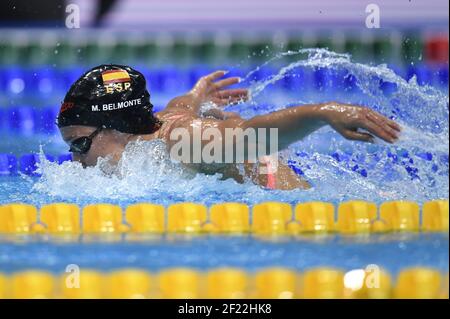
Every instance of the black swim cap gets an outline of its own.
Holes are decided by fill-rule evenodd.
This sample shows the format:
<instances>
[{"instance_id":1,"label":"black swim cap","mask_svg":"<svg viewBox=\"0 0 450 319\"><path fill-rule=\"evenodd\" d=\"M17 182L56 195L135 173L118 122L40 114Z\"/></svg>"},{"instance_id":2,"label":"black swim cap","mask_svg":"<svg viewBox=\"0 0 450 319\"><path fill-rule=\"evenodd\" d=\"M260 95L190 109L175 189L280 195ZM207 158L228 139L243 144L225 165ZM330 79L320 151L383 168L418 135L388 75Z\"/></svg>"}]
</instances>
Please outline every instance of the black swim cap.
<instances>
[{"instance_id":1,"label":"black swim cap","mask_svg":"<svg viewBox=\"0 0 450 319\"><path fill-rule=\"evenodd\" d=\"M149 134L154 132L160 127L160 123L154 115L152 110L153 106L150 101L150 95L146 87L146 81L144 75L128 66L114 65L100 65L83 74L72 86L66 95L57 119L58 128L73 125L82 125L114 129L121 132L136 134Z\"/></svg>"}]
</instances>

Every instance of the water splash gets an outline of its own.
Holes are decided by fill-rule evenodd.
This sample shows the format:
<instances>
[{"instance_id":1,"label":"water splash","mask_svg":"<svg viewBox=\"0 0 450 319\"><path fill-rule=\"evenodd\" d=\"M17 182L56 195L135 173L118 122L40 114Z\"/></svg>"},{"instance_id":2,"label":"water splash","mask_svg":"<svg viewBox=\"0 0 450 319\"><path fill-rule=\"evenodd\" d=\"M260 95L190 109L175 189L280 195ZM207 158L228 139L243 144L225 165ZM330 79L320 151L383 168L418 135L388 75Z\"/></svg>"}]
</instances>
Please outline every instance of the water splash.
<instances>
[{"instance_id":1,"label":"water splash","mask_svg":"<svg viewBox=\"0 0 450 319\"><path fill-rule=\"evenodd\" d=\"M301 49L301 50L281 53L251 72L244 78L244 82L251 80L255 72L259 71L268 65L287 56L307 56L307 59L294 62L282 68L275 74L271 75L264 79L253 83L250 89L253 101L269 86L289 76L292 71L300 68L319 69L338 72L342 83L346 79L353 78L355 84L363 93L366 97L372 99L371 104L376 105L379 111L385 114L400 113L396 116L404 121L422 129L443 132L448 135L448 96L437 89L429 86L420 86L415 77L407 81L397 74L385 64L374 66L352 62L351 55L333 52L326 49ZM392 91L387 97L384 89L385 85L390 85ZM427 117L421 112L427 112ZM400 112L394 112L397 108Z\"/></svg>"},{"instance_id":2,"label":"water splash","mask_svg":"<svg viewBox=\"0 0 450 319\"><path fill-rule=\"evenodd\" d=\"M264 93L272 94L272 86L281 82L299 68L314 70L318 68L332 71L340 75L341 80L351 76L362 100L382 113L397 119L404 127L401 139L394 146L379 141L375 144L365 144L346 141L329 128L324 128L302 141L291 146L283 159L313 184L312 190L269 191L249 183L239 184L232 180L222 181L219 175L190 174L178 164L170 162L162 141L137 142L128 146L118 167L113 174L105 174L105 161L100 161L96 167L84 169L77 163L54 164L43 160L40 168L42 176L32 187L31 201L70 200L81 204L102 201L115 202L124 205L138 201L146 201L165 204L182 201L194 201L209 204L224 201L239 201L250 204L263 201L274 200L295 203L300 201L321 200L336 202L357 198L378 202L396 199L408 199L420 202L437 198L448 198L448 155L449 151L448 132L448 96L432 87L418 85L415 79L406 81L385 65L373 66L352 62L349 55L336 53L322 49L306 49L295 52L291 51L278 55L244 77L244 83L250 81L252 100L249 104L233 107L247 116L265 113L269 110L259 107L262 101L269 102ZM279 69L275 73L257 81L251 81L255 73L273 63L278 63L284 57L307 56ZM388 95L382 86L388 82L392 88ZM273 102L273 110L284 106ZM345 96L350 100L341 102L352 102L350 93ZM287 101L286 91L280 97Z\"/></svg>"}]
</instances>

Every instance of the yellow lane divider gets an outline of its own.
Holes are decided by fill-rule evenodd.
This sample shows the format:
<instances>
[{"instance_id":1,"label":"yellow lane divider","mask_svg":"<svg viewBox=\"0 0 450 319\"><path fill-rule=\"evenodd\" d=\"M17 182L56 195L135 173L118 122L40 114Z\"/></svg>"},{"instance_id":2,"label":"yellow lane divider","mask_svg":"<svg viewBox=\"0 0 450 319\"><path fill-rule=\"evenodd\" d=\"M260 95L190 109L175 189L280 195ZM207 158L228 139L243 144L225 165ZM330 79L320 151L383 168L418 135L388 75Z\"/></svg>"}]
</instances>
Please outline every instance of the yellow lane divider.
<instances>
[{"instance_id":1,"label":"yellow lane divider","mask_svg":"<svg viewBox=\"0 0 450 319\"><path fill-rule=\"evenodd\" d=\"M418 231L420 226L419 219L420 213L420 209L418 204L414 202L404 201L397 201L393 202L386 202L380 205L380 219L386 222L387 228L393 231Z\"/></svg>"},{"instance_id":2,"label":"yellow lane divider","mask_svg":"<svg viewBox=\"0 0 450 319\"><path fill-rule=\"evenodd\" d=\"M366 233L370 233L373 222L377 220L377 206L373 203L362 201L351 201L340 204L338 208L338 221L337 228L341 232L347 234Z\"/></svg>"},{"instance_id":3,"label":"yellow lane divider","mask_svg":"<svg viewBox=\"0 0 450 319\"><path fill-rule=\"evenodd\" d=\"M207 298L224 299L240 299L247 298L248 282L247 274L242 270L230 268L224 268L211 271L206 275L206 284L207 290L206 294Z\"/></svg>"},{"instance_id":4,"label":"yellow lane divider","mask_svg":"<svg viewBox=\"0 0 450 319\"><path fill-rule=\"evenodd\" d=\"M311 269L299 273L287 268L266 268L250 274L239 268L220 268L202 272L188 268L172 268L163 270L158 273L151 273L141 269L123 269L105 273L94 270L83 269L78 273L55 275L45 271L35 270L28 270L6 275L0 273L0 298L79 298L86 299L109 298L173 298L177 299L194 298L228 298L232 299L251 298L285 299L300 298L316 299L321 298L329 299L404 298L448 298L448 274L444 275L432 268L408 268L401 271L395 280L387 272L375 265L369 265L364 269L355 269L345 272L339 269L324 267Z\"/></svg>"},{"instance_id":5,"label":"yellow lane divider","mask_svg":"<svg viewBox=\"0 0 450 319\"><path fill-rule=\"evenodd\" d=\"M300 276L290 269L278 268L269 268L258 272L255 276L255 297L263 299L291 299L299 297L298 285L299 287Z\"/></svg>"},{"instance_id":6,"label":"yellow lane divider","mask_svg":"<svg viewBox=\"0 0 450 319\"><path fill-rule=\"evenodd\" d=\"M252 223L252 233L259 235L269 235L278 234L282 235L286 234L288 230L289 222L292 221L292 206L286 203L276 202L267 202L258 204L253 206Z\"/></svg>"},{"instance_id":7,"label":"yellow lane divider","mask_svg":"<svg viewBox=\"0 0 450 319\"><path fill-rule=\"evenodd\" d=\"M245 233L249 232L250 226L250 217L249 208L247 205L239 203L226 203L222 204L218 204L210 206L210 222L212 226L212 231L223 233Z\"/></svg>"},{"instance_id":8,"label":"yellow lane divider","mask_svg":"<svg viewBox=\"0 0 450 319\"><path fill-rule=\"evenodd\" d=\"M174 204L169 206L167 210L167 231L175 233L196 233L201 232L203 226L207 220L207 207L203 205L199 204L191 203L182 203L178 204Z\"/></svg>"},{"instance_id":9,"label":"yellow lane divider","mask_svg":"<svg viewBox=\"0 0 450 319\"><path fill-rule=\"evenodd\" d=\"M179 233L194 234L204 233L223 234L240 234L251 233L258 236L338 233L347 235L389 232L449 232L449 200L436 200L424 203L422 210L416 202L402 201L383 202L378 208L374 203L362 201L350 201L339 204L336 210L333 204L322 202L313 202L299 203L293 208L290 204L279 202L267 202L254 205L252 209L243 203L226 203L213 205L208 209L205 205L193 203L181 203L169 205L167 209L160 205L145 203L130 205L123 212L120 206L108 204L87 205L81 210L76 204L56 203L42 206L38 215L38 209L31 205L17 203L0 206L0 235L45 233L54 235L101 234L120 234L124 233L145 234Z\"/></svg>"}]
</instances>

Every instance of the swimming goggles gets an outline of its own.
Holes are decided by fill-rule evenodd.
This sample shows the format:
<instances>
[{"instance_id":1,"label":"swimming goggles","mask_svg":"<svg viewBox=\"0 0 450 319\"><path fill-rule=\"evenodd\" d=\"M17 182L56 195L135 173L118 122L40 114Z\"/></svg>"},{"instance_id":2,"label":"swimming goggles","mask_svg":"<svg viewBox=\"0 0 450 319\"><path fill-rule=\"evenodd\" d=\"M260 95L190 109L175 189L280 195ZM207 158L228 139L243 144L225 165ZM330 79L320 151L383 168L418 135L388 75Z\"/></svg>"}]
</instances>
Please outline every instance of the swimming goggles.
<instances>
[{"instance_id":1,"label":"swimming goggles","mask_svg":"<svg viewBox=\"0 0 450 319\"><path fill-rule=\"evenodd\" d=\"M85 136L77 138L69 143L70 147L69 151L74 153L83 154L81 155L88 153L91 147L93 139L94 139L96 135L98 135L103 128L104 127L99 127L92 133L88 136Z\"/></svg>"}]
</instances>

